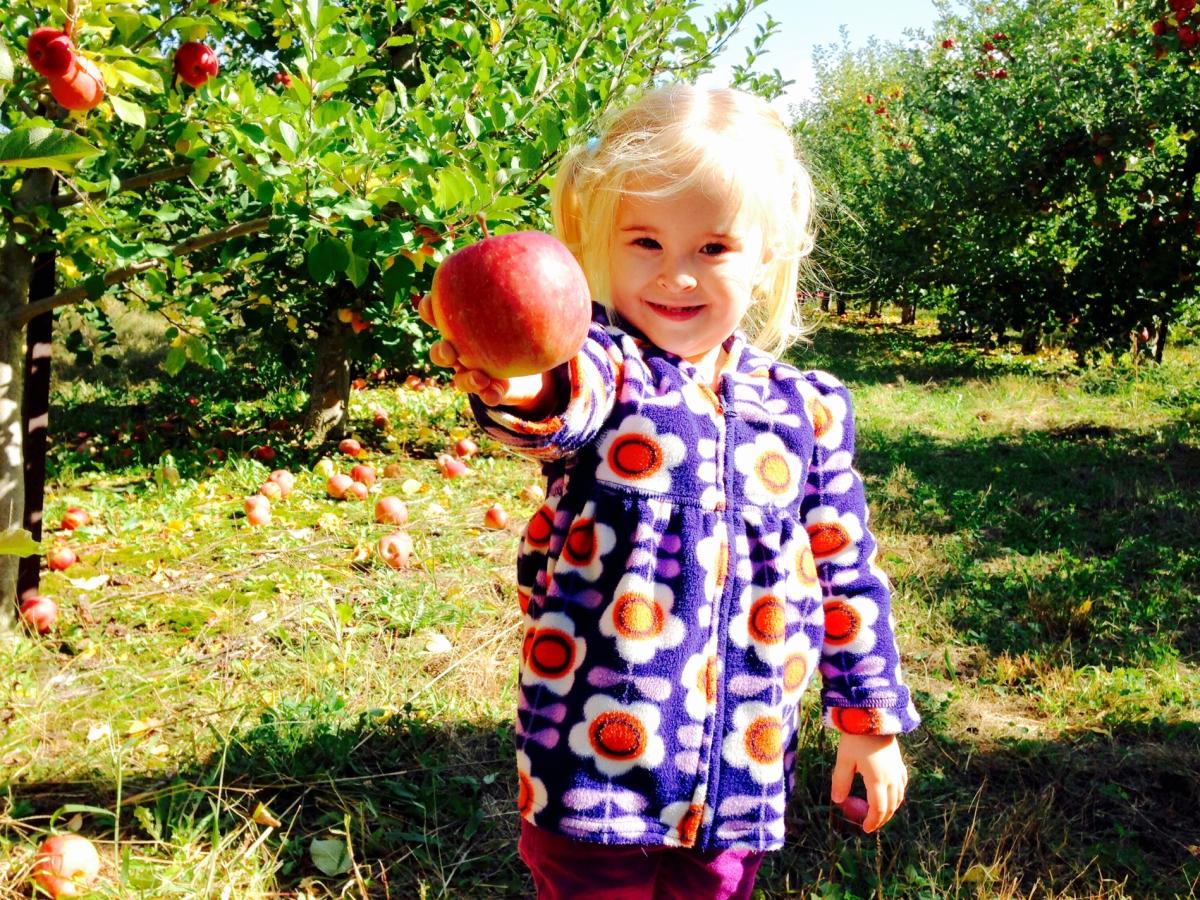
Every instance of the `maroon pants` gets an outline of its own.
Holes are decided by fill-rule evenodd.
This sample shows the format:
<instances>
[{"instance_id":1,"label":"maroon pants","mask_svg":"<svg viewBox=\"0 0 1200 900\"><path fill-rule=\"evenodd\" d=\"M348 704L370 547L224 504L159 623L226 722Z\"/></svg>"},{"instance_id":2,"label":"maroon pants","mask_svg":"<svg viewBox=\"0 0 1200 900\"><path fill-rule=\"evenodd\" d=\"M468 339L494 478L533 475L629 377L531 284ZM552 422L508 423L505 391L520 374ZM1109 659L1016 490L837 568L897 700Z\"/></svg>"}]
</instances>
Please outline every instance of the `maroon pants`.
<instances>
[{"instance_id":1,"label":"maroon pants","mask_svg":"<svg viewBox=\"0 0 1200 900\"><path fill-rule=\"evenodd\" d=\"M538 900L666 900L673 897L682 900L749 900L764 853L746 850L699 851L674 847L606 845L576 841L536 827L523 820L518 848L521 857L532 872Z\"/></svg>"}]
</instances>

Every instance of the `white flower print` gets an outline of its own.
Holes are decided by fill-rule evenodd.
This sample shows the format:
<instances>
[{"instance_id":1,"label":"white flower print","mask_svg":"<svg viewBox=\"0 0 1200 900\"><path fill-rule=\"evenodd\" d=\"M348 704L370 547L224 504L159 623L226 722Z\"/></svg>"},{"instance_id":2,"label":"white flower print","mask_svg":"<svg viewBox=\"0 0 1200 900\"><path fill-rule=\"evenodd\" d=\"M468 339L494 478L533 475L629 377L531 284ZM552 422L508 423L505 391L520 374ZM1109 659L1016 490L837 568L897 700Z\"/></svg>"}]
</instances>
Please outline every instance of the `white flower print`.
<instances>
[{"instance_id":1,"label":"white flower print","mask_svg":"<svg viewBox=\"0 0 1200 900\"><path fill-rule=\"evenodd\" d=\"M711 645L690 657L683 668L681 683L684 688L684 704L687 712L694 720L703 721L715 708L718 681L721 669L721 662L714 649Z\"/></svg>"},{"instance_id":2,"label":"white flower print","mask_svg":"<svg viewBox=\"0 0 1200 900\"><path fill-rule=\"evenodd\" d=\"M779 782L783 778L784 724L777 709L759 701L749 701L739 705L733 715L733 729L725 738L722 748L722 754L725 761L732 766L748 770L751 777L762 786Z\"/></svg>"},{"instance_id":3,"label":"white flower print","mask_svg":"<svg viewBox=\"0 0 1200 900\"><path fill-rule=\"evenodd\" d=\"M824 649L825 653L847 652L859 655L869 653L875 646L877 638L874 628L879 612L879 606L869 598L837 597L826 600L823 605L825 634Z\"/></svg>"},{"instance_id":4,"label":"white flower print","mask_svg":"<svg viewBox=\"0 0 1200 900\"><path fill-rule=\"evenodd\" d=\"M573 685L575 674L583 660L586 650L586 640L575 636L574 620L562 613L547 613L535 620L526 630L522 653L523 664L521 672L523 685L544 685L559 696L567 694Z\"/></svg>"},{"instance_id":5,"label":"white flower print","mask_svg":"<svg viewBox=\"0 0 1200 900\"><path fill-rule=\"evenodd\" d=\"M851 512L842 514L833 506L821 506L813 509L805 516L805 527L808 534L812 551L818 565L828 563L840 566L853 565L857 560L860 542L865 534L859 518Z\"/></svg>"},{"instance_id":6,"label":"white flower print","mask_svg":"<svg viewBox=\"0 0 1200 900\"><path fill-rule=\"evenodd\" d=\"M609 777L619 776L638 766L653 769L661 763L665 754L665 744L658 732L662 715L655 704L641 702L624 704L614 698L603 695L594 695L584 705L584 720L571 727L568 740L570 749L579 757L593 760L599 771Z\"/></svg>"},{"instance_id":7,"label":"white flower print","mask_svg":"<svg viewBox=\"0 0 1200 900\"><path fill-rule=\"evenodd\" d=\"M665 806L660 815L660 822L672 829L664 838L664 844L668 846L691 847L695 845L700 827L711 823L713 816L712 809L703 804L686 801L676 801Z\"/></svg>"},{"instance_id":8,"label":"white flower print","mask_svg":"<svg viewBox=\"0 0 1200 900\"><path fill-rule=\"evenodd\" d=\"M603 613L600 622L601 634L615 639L618 652L625 660L635 663L646 663L660 650L673 648L681 642L685 633L685 623L671 612L674 602L674 593L665 583L648 581L635 573L628 573L619 582L613 599Z\"/></svg>"},{"instance_id":9,"label":"white flower print","mask_svg":"<svg viewBox=\"0 0 1200 900\"><path fill-rule=\"evenodd\" d=\"M663 492L671 489L671 472L683 462L686 456L686 445L678 436L658 433L657 427L651 419L643 416L631 416L621 422L620 430L608 434L598 446L600 461L597 471L597 479L633 486L646 491Z\"/></svg>"},{"instance_id":10,"label":"white flower print","mask_svg":"<svg viewBox=\"0 0 1200 900\"><path fill-rule=\"evenodd\" d=\"M752 441L736 448L734 452L735 467L744 477L746 499L753 504L780 507L786 507L794 501L798 493L802 468L801 461L789 451L781 438L773 433L761 433Z\"/></svg>"},{"instance_id":11,"label":"white flower print","mask_svg":"<svg viewBox=\"0 0 1200 900\"><path fill-rule=\"evenodd\" d=\"M543 781L532 776L530 762L528 755L522 751L517 751L516 755L519 784L517 804L519 813L522 817L532 820L547 805L547 792Z\"/></svg>"}]
</instances>

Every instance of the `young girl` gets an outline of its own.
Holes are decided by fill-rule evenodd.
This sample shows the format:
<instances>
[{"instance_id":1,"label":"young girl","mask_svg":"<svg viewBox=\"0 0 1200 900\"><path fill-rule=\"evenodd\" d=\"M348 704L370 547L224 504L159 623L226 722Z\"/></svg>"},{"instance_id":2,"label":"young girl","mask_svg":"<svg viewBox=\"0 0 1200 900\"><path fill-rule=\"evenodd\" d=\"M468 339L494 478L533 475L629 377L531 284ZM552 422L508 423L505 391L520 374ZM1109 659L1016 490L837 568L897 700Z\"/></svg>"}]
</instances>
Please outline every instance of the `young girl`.
<instances>
[{"instance_id":1,"label":"young girl","mask_svg":"<svg viewBox=\"0 0 1200 900\"><path fill-rule=\"evenodd\" d=\"M852 467L853 425L847 390L828 373L798 370L773 358L797 333L796 284L799 261L812 249L812 188L786 127L765 102L745 93L678 85L654 90L611 120L603 137L569 153L554 184L553 211L557 233L582 264L597 304L587 342L574 360L542 375L502 380L459 366L454 346L440 341L430 352L435 362L457 368L456 385L469 392L476 418L489 434L544 464L548 498L524 531L518 559L518 589L526 623L516 735L522 829L519 848L542 898L748 897L764 852L783 845L785 798L792 784L800 693L819 667L825 723L841 732L830 799L844 805L856 773L864 780L868 807L863 828L874 832L903 801L907 777L895 736L919 724L900 672L886 577L877 567L860 478Z\"/></svg>"}]
</instances>

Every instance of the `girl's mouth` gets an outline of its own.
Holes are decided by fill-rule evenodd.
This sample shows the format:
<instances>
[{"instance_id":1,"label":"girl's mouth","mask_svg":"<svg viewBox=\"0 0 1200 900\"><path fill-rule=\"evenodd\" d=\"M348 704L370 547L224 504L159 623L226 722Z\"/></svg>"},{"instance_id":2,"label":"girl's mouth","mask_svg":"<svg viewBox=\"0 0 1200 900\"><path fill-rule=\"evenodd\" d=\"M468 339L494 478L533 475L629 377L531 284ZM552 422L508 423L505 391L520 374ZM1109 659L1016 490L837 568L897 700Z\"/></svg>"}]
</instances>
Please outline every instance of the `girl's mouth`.
<instances>
[{"instance_id":1,"label":"girl's mouth","mask_svg":"<svg viewBox=\"0 0 1200 900\"><path fill-rule=\"evenodd\" d=\"M685 321L695 316L703 309L703 305L691 306L681 306L675 307L663 305L648 301L646 301L647 305L658 315L664 318L674 321Z\"/></svg>"}]
</instances>

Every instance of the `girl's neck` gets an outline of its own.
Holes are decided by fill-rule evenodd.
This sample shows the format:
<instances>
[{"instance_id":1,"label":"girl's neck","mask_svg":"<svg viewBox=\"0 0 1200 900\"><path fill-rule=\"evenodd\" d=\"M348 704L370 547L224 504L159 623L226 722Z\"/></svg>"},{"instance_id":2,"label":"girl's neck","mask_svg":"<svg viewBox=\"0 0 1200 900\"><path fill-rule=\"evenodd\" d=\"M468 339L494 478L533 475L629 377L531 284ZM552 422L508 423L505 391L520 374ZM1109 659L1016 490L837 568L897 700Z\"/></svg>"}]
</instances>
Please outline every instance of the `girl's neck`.
<instances>
[{"instance_id":1,"label":"girl's neck","mask_svg":"<svg viewBox=\"0 0 1200 900\"><path fill-rule=\"evenodd\" d=\"M696 369L701 381L715 391L719 388L719 374L726 360L726 352L723 344L719 344L702 354L687 359Z\"/></svg>"}]
</instances>

